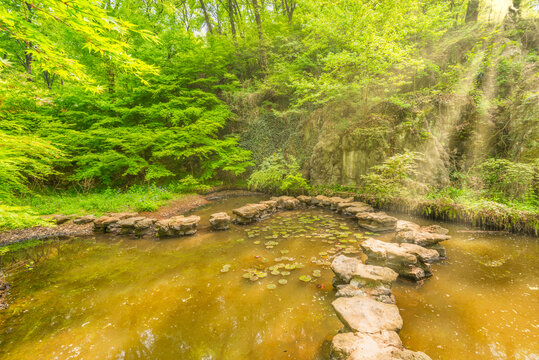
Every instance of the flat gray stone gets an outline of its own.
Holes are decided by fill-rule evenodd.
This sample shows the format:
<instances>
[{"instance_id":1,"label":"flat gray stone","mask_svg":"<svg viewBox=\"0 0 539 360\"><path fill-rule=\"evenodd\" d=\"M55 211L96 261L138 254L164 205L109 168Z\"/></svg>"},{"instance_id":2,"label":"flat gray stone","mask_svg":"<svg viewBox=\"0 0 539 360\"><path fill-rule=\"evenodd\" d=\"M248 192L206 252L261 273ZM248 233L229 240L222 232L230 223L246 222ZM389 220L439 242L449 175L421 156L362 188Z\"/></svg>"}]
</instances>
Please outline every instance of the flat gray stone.
<instances>
[{"instance_id":1,"label":"flat gray stone","mask_svg":"<svg viewBox=\"0 0 539 360\"><path fill-rule=\"evenodd\" d=\"M388 304L379 302L367 296L356 296L354 297L341 297L335 300L332 304L338 317L345 326L353 331L357 331L365 333L377 333L381 331L398 331L402 328L403 322L398 309L397 305Z\"/></svg>"},{"instance_id":2,"label":"flat gray stone","mask_svg":"<svg viewBox=\"0 0 539 360\"><path fill-rule=\"evenodd\" d=\"M362 285L371 284L375 285L380 284L385 284L391 286L391 283L397 279L398 275L395 271L387 267L368 265L363 264L359 259L354 258L343 255L339 255L332 261L331 268L337 277L348 283L353 283L353 285Z\"/></svg>"}]
</instances>

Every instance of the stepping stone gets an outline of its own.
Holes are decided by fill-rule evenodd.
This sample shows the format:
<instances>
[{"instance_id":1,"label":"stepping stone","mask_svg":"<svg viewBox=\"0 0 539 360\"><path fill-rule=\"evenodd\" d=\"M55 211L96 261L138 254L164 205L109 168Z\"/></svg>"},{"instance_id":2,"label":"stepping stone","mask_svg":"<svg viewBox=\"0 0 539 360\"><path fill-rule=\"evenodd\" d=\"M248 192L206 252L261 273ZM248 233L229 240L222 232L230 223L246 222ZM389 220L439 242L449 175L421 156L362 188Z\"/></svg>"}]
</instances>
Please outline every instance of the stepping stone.
<instances>
[{"instance_id":1,"label":"stepping stone","mask_svg":"<svg viewBox=\"0 0 539 360\"><path fill-rule=\"evenodd\" d=\"M200 217L193 215L188 217L182 216L178 216L172 217L168 219L157 221L155 225L156 226L157 234L160 237L182 236L187 235L191 235L196 233L198 224L200 221Z\"/></svg>"},{"instance_id":2,"label":"stepping stone","mask_svg":"<svg viewBox=\"0 0 539 360\"><path fill-rule=\"evenodd\" d=\"M357 296L353 297L341 297L337 299L332 303L337 315L343 324L349 329L365 333L377 333L381 331L398 331L402 328L403 322L398 309L397 305L388 304L379 302L367 296Z\"/></svg>"},{"instance_id":3,"label":"stepping stone","mask_svg":"<svg viewBox=\"0 0 539 360\"><path fill-rule=\"evenodd\" d=\"M360 212L355 215L358 220L358 224L359 226L371 231L376 232L394 231L397 222L396 218L390 216L383 212L377 212L373 213L365 212Z\"/></svg>"},{"instance_id":4,"label":"stepping stone","mask_svg":"<svg viewBox=\"0 0 539 360\"><path fill-rule=\"evenodd\" d=\"M408 243L418 245L427 248L436 250L442 258L446 256L445 248L438 243L451 239L451 237L447 234L448 230L437 225L434 225L423 227L411 222L399 220L396 225L395 241L399 243Z\"/></svg>"},{"instance_id":5,"label":"stepping stone","mask_svg":"<svg viewBox=\"0 0 539 360\"><path fill-rule=\"evenodd\" d=\"M330 356L331 360L432 360L427 355L421 352L415 352L404 349L401 341L396 332L390 331L382 331L378 333L368 334L359 332L353 333L351 332L338 334L333 338L330 351Z\"/></svg>"},{"instance_id":6,"label":"stepping stone","mask_svg":"<svg viewBox=\"0 0 539 360\"><path fill-rule=\"evenodd\" d=\"M226 230L230 228L230 224L231 218L226 212L221 212L210 215L209 221L211 226L214 230Z\"/></svg>"},{"instance_id":7,"label":"stepping stone","mask_svg":"<svg viewBox=\"0 0 539 360\"><path fill-rule=\"evenodd\" d=\"M293 197L289 196L281 196L279 197L272 197L271 200L273 200L277 202L277 208L283 209L286 210L292 210L296 209L300 206L301 202L297 199Z\"/></svg>"},{"instance_id":8,"label":"stepping stone","mask_svg":"<svg viewBox=\"0 0 539 360\"><path fill-rule=\"evenodd\" d=\"M81 216L74 219L73 222L74 224L79 225L85 224L93 222L96 218L94 215L84 215L86 216Z\"/></svg>"},{"instance_id":9,"label":"stepping stone","mask_svg":"<svg viewBox=\"0 0 539 360\"><path fill-rule=\"evenodd\" d=\"M391 287L391 283L397 279L398 275L395 271L387 267L368 265L363 264L360 260L355 258L339 255L333 261L331 265L332 270L338 278L345 282L353 285L359 287L367 285L372 287L373 286L383 285Z\"/></svg>"},{"instance_id":10,"label":"stepping stone","mask_svg":"<svg viewBox=\"0 0 539 360\"><path fill-rule=\"evenodd\" d=\"M366 263L369 264L389 267L395 271L400 275L417 281L422 279L431 275L429 263L440 258L438 252L432 249L427 249L417 245L411 244L404 244L390 243L370 238L360 244L363 251L368 257Z\"/></svg>"},{"instance_id":11,"label":"stepping stone","mask_svg":"<svg viewBox=\"0 0 539 360\"><path fill-rule=\"evenodd\" d=\"M268 208L268 205L262 204L248 204L232 211L236 217L233 221L239 224L249 224L256 221L260 220L265 214Z\"/></svg>"}]
</instances>

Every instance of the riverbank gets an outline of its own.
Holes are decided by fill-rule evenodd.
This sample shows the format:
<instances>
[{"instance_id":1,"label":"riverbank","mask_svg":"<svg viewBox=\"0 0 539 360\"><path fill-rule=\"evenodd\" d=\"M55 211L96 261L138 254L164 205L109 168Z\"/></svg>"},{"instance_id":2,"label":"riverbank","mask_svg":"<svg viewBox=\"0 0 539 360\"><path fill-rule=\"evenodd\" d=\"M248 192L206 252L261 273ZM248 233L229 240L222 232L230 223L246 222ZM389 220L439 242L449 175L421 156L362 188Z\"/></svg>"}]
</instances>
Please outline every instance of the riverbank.
<instances>
[{"instance_id":1,"label":"riverbank","mask_svg":"<svg viewBox=\"0 0 539 360\"><path fill-rule=\"evenodd\" d=\"M396 197L389 199L381 199L371 195L350 193L346 192L335 192L335 196L353 196L360 200L380 209L397 213L403 213L435 220L457 223L477 227L484 230L505 231L535 236L539 236L539 213L517 210L492 201L483 201L471 205L444 201L440 200L422 199L413 199Z\"/></svg>"},{"instance_id":2,"label":"riverbank","mask_svg":"<svg viewBox=\"0 0 539 360\"><path fill-rule=\"evenodd\" d=\"M136 212L139 216L151 217L159 220L170 217L183 214L197 208L227 197L246 196L252 195L257 193L239 189L237 190L221 188L215 188L203 194L178 194L172 199L162 203L155 211L135 211L128 202L120 203L115 207L109 207L108 212L131 211ZM19 229L8 230L0 233L0 246L32 239L44 239L53 237L76 236L84 236L93 234L93 223L76 224L72 221L66 221L60 224L54 224L53 214L49 214L38 217L47 221L47 226L35 226ZM79 216L88 215L88 211L82 211L74 215L68 215L71 220ZM90 215L101 215L105 213L104 211L96 211ZM76 201L75 197L72 201Z\"/></svg>"}]
</instances>

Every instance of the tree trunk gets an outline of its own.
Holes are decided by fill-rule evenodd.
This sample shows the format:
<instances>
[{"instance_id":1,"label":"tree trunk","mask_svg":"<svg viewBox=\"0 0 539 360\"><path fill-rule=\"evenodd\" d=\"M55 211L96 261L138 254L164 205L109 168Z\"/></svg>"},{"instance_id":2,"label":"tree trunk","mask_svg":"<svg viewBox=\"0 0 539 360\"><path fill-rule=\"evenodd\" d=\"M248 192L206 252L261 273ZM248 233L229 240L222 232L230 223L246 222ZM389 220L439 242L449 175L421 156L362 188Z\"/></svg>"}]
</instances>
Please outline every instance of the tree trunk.
<instances>
[{"instance_id":1,"label":"tree trunk","mask_svg":"<svg viewBox=\"0 0 539 360\"><path fill-rule=\"evenodd\" d=\"M234 12L233 7L232 0L228 0L227 3L227 8L229 19L231 30L231 31L233 38L235 44L236 42L236 30L234 18Z\"/></svg>"},{"instance_id":2,"label":"tree trunk","mask_svg":"<svg viewBox=\"0 0 539 360\"><path fill-rule=\"evenodd\" d=\"M479 0L469 0L466 13L465 20L466 23L473 22L477 22L479 11Z\"/></svg>"},{"instance_id":3,"label":"tree trunk","mask_svg":"<svg viewBox=\"0 0 539 360\"><path fill-rule=\"evenodd\" d=\"M263 33L262 25L261 21L259 4L257 0L252 0L254 14L257 27L258 34L259 40L259 46L260 66L265 73L267 70L267 60L265 47Z\"/></svg>"},{"instance_id":4,"label":"tree trunk","mask_svg":"<svg viewBox=\"0 0 539 360\"><path fill-rule=\"evenodd\" d=\"M200 5L202 9L205 19L206 24L208 29L209 34L213 34L213 31L212 26L210 20L209 13L208 15L207 9L203 0L199 0Z\"/></svg>"}]
</instances>

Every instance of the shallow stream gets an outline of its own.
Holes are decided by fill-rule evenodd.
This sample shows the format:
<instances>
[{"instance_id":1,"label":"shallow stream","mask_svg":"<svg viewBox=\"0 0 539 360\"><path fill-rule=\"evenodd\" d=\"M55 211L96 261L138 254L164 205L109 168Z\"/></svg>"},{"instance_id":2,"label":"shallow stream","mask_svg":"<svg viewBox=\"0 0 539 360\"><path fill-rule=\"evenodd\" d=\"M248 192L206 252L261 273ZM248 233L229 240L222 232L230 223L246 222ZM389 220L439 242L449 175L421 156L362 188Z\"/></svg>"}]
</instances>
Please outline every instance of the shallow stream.
<instances>
[{"instance_id":1,"label":"shallow stream","mask_svg":"<svg viewBox=\"0 0 539 360\"><path fill-rule=\"evenodd\" d=\"M389 240L391 236L365 233L357 228L352 220L321 209L280 212L270 218L249 226L233 226L230 231L212 232L207 229L208 214L233 208L262 199L245 197L219 201L195 212L202 216L201 230L194 236L166 240L132 239L102 235L90 238L53 241L5 255L1 259L8 272L8 281L12 284L10 308L0 312L0 359L47 359L327 359L331 339L342 326L335 316L330 304L334 300L329 263L336 252L359 256L359 241L370 236ZM408 348L425 352L435 359L537 359L539 355L539 292L538 273L539 247L537 239L509 235L500 236L460 233L461 227L449 226L453 239L447 242L448 260L433 266L434 276L420 286L404 282L397 283L393 289L405 324L400 336Z\"/></svg>"}]
</instances>

